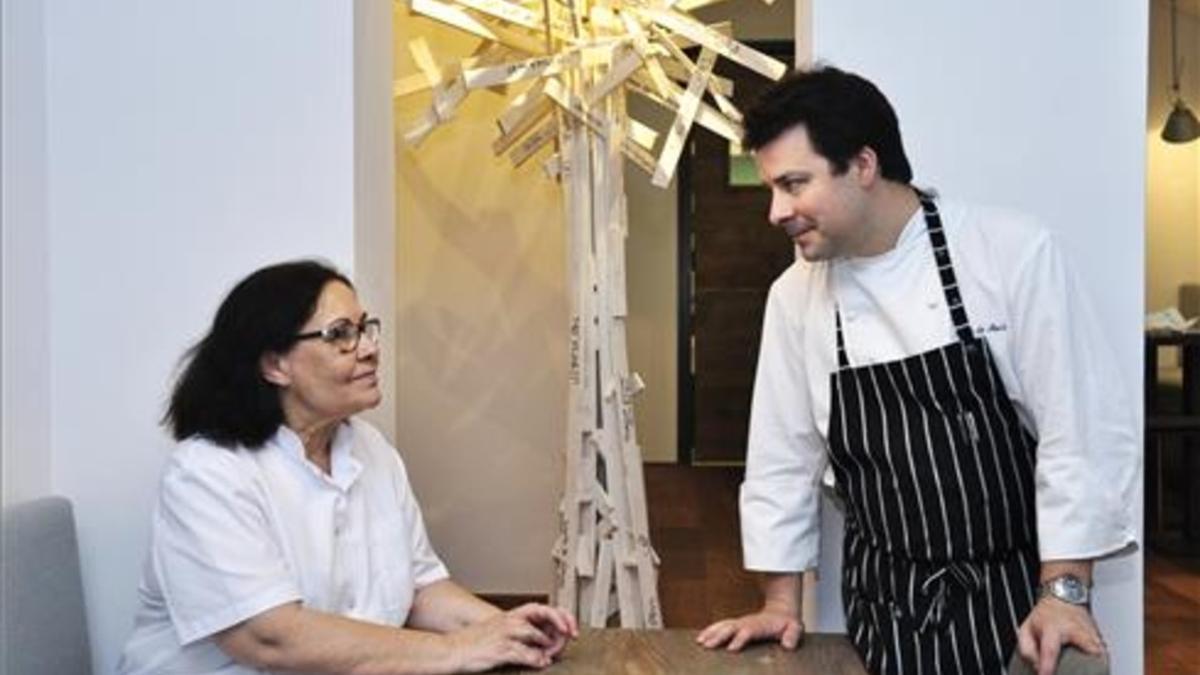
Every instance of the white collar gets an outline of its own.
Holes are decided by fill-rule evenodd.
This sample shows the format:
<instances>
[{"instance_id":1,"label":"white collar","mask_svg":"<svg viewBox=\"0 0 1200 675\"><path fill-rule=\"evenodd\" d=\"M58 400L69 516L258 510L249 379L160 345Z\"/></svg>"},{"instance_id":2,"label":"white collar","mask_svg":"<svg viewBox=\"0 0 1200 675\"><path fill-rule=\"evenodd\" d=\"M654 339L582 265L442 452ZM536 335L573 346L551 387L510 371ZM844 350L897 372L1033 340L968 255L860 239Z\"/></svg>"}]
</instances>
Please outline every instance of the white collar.
<instances>
[{"instance_id":1,"label":"white collar","mask_svg":"<svg viewBox=\"0 0 1200 675\"><path fill-rule=\"evenodd\" d=\"M293 461L300 464L324 481L342 491L347 491L357 479L362 470L362 464L354 455L355 438L354 425L348 420L339 424L331 441L330 456L330 473L326 474L323 470L308 459L301 439L294 431L282 423L268 444Z\"/></svg>"}]
</instances>

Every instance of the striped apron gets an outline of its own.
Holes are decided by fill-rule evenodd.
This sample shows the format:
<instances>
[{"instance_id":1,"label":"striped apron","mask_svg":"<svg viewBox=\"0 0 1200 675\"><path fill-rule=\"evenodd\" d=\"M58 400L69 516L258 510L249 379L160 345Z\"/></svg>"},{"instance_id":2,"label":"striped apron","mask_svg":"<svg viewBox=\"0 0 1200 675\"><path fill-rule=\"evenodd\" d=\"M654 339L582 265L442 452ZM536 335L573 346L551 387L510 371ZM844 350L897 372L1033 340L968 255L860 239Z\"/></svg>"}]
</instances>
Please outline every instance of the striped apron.
<instances>
[{"instance_id":1,"label":"striped apron","mask_svg":"<svg viewBox=\"0 0 1200 675\"><path fill-rule=\"evenodd\" d=\"M852 368L846 353L840 312L835 311L839 369L831 375L830 458L846 513L842 586L848 633L871 673L1004 673L1016 643L1016 631L1034 604L1039 570L1034 500L1035 438L1022 427L998 373L987 341L973 335L960 294L937 207L929 196L920 193L928 233L957 340L942 347L896 361Z\"/></svg>"}]
</instances>

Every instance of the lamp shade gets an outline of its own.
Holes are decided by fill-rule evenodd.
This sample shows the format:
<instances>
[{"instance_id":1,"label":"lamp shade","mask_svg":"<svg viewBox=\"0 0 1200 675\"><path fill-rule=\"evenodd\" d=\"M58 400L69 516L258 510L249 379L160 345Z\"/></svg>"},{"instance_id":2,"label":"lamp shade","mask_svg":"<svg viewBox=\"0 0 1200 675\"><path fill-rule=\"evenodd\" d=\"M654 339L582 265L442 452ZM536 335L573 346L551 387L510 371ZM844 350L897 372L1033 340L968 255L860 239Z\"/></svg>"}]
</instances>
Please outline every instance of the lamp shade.
<instances>
[{"instance_id":1,"label":"lamp shade","mask_svg":"<svg viewBox=\"0 0 1200 675\"><path fill-rule=\"evenodd\" d=\"M1187 143L1200 137L1200 122L1194 114L1181 99L1176 99L1173 110L1169 115L1161 133L1161 138L1165 141L1173 143Z\"/></svg>"}]
</instances>

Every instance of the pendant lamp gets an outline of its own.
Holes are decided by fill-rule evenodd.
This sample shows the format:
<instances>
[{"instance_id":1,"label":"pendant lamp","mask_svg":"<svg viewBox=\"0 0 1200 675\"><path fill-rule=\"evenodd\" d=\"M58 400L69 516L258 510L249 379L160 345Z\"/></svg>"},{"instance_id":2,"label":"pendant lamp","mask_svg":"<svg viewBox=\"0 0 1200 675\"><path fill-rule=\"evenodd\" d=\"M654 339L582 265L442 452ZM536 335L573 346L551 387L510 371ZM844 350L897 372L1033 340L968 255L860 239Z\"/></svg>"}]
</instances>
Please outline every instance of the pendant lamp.
<instances>
[{"instance_id":1,"label":"pendant lamp","mask_svg":"<svg viewBox=\"0 0 1200 675\"><path fill-rule=\"evenodd\" d=\"M1187 143L1200 137L1200 122L1181 97L1178 72L1177 37L1177 0L1171 0L1171 57L1172 89L1175 98L1172 110L1168 117L1161 133L1161 138L1165 141L1172 143Z\"/></svg>"}]
</instances>

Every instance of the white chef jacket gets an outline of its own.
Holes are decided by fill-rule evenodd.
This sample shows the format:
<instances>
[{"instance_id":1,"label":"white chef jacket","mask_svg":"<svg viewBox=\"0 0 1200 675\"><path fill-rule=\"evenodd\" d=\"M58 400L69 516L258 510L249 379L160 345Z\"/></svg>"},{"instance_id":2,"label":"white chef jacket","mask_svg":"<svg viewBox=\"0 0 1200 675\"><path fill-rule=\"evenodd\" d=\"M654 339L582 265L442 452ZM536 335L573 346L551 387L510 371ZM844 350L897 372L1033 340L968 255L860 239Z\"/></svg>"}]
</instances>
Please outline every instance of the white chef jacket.
<instances>
[{"instance_id":1,"label":"white chef jacket","mask_svg":"<svg viewBox=\"0 0 1200 675\"><path fill-rule=\"evenodd\" d=\"M213 634L279 605L299 601L308 608L387 625L403 626L417 589L449 576L427 538L420 511L398 453L372 425L354 418L338 427L332 442L330 475L306 459L300 438L284 425L260 450L225 449L200 438L187 440L174 452L163 475L159 500L152 518L151 543L138 593L140 606L118 669L123 674L219 673L223 675L261 672L235 663L213 641Z\"/></svg>"},{"instance_id":2,"label":"white chef jacket","mask_svg":"<svg viewBox=\"0 0 1200 675\"><path fill-rule=\"evenodd\" d=\"M938 201L955 271L973 331L987 340L1004 385L1023 424L1038 438L1035 475L1037 523L1041 559L1089 559L1116 551L1135 542L1133 511L1140 458L1135 412L1085 293L1061 256L1052 234L1028 217L1013 212ZM752 405L745 479L739 492L744 564L750 571L797 572L818 566L820 482L829 481L827 445L830 411L830 376L837 368L834 303L840 308L847 354L852 367L899 360L957 341L935 264L921 209L915 211L892 250L875 256L814 263L798 260L774 282L768 295Z\"/></svg>"}]
</instances>

